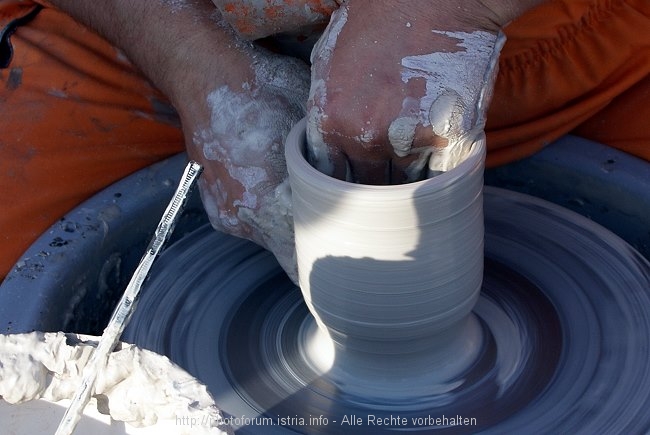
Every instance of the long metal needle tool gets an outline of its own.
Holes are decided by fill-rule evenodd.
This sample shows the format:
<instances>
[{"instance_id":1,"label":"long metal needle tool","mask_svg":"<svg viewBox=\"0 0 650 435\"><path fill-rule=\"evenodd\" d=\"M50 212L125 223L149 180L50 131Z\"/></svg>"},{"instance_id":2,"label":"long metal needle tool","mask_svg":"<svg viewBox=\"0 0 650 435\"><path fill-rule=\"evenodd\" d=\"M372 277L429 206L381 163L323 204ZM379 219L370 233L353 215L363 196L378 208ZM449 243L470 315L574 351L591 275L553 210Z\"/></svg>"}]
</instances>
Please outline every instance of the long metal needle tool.
<instances>
[{"instance_id":1,"label":"long metal needle tool","mask_svg":"<svg viewBox=\"0 0 650 435\"><path fill-rule=\"evenodd\" d=\"M82 416L85 407L91 398L98 373L107 365L109 355L112 351L133 314L141 287L147 277L153 263L172 231L180 214L184 207L189 193L202 171L202 166L191 160L186 167L175 193L164 213L156 229L154 236L136 269L109 321L99 341L97 346L83 371L83 377L73 399L57 429L55 435L71 435Z\"/></svg>"}]
</instances>

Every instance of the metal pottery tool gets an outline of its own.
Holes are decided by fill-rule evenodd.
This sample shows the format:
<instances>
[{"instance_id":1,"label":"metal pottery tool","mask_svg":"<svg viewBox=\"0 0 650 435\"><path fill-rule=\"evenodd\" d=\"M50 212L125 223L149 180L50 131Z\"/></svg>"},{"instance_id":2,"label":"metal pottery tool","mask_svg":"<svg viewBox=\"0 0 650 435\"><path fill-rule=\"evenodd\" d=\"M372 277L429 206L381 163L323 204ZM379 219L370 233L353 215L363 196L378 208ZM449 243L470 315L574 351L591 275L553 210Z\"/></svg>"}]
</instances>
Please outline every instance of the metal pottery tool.
<instances>
[{"instance_id":1,"label":"metal pottery tool","mask_svg":"<svg viewBox=\"0 0 650 435\"><path fill-rule=\"evenodd\" d=\"M189 193L202 171L202 166L191 160L187 165L175 193L167 207L155 231L154 236L136 269L109 321L89 361L84 370L82 380L70 405L63 416L55 435L71 435L82 416L84 408L90 400L98 373L106 366L109 355L112 351L129 321L134 310L142 285L147 277L152 265L172 231L185 205Z\"/></svg>"}]
</instances>

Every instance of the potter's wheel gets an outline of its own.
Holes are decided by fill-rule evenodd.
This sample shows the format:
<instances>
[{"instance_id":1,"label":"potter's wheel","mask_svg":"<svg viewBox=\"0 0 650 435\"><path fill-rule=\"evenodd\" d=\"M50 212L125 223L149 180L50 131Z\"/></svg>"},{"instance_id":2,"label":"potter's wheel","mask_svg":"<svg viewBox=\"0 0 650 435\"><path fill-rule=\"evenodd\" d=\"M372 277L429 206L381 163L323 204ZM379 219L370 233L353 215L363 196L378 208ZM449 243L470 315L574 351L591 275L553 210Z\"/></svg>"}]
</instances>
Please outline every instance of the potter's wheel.
<instances>
[{"instance_id":1,"label":"potter's wheel","mask_svg":"<svg viewBox=\"0 0 650 435\"><path fill-rule=\"evenodd\" d=\"M483 335L482 347L474 364L457 378L431 388L431 395L417 403L369 403L362 398L343 394L326 374L318 376L304 355L311 321L298 289L291 284L270 254L250 243L217 233L205 225L172 245L160 257L124 339L168 356L207 385L219 406L236 419L232 422L244 433L378 433L384 431L459 433L641 433L650 430L650 326L650 264L620 239L581 216L535 198L503 190L485 188L486 264L482 296L474 311ZM436 427L435 419L449 424L457 418L475 419L475 426ZM368 425L371 415L393 425Z\"/></svg>"}]
</instances>

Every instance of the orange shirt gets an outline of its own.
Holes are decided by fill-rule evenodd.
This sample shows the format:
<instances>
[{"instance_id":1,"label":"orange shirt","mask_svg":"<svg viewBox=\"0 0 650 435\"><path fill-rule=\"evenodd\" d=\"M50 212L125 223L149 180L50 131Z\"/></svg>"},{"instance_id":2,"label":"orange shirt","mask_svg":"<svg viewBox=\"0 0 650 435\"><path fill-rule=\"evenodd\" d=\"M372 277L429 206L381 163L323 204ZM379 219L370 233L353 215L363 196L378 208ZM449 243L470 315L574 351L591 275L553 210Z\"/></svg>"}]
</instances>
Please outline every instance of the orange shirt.
<instances>
[{"instance_id":1,"label":"orange shirt","mask_svg":"<svg viewBox=\"0 0 650 435\"><path fill-rule=\"evenodd\" d=\"M175 113L165 98L135 71L120 52L96 35L56 10L43 8L29 22L23 22L10 37L13 55L7 68L0 70L0 277L1 280L30 244L68 211L103 188L135 171L183 150L183 139ZM7 29L7 25L34 12L36 7L29 1L0 0L0 29Z\"/></svg>"},{"instance_id":2,"label":"orange shirt","mask_svg":"<svg viewBox=\"0 0 650 435\"><path fill-rule=\"evenodd\" d=\"M612 146L650 161L650 76L650 0L551 0L532 10L505 28L508 39L500 57L499 72L486 128L488 143L488 166L506 163L530 155L552 141L569 132Z\"/></svg>"}]
</instances>

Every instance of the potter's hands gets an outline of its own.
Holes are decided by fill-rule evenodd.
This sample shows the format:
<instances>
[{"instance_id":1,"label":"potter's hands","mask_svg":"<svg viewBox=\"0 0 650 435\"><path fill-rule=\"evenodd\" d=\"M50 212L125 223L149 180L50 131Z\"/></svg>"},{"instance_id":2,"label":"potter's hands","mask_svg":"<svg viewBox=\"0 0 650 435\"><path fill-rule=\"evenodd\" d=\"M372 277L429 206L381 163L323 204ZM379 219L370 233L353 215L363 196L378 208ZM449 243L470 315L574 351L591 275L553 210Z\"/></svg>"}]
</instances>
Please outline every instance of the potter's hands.
<instances>
[{"instance_id":1,"label":"potter's hands","mask_svg":"<svg viewBox=\"0 0 650 435\"><path fill-rule=\"evenodd\" d=\"M251 58L252 64L239 72L241 83L223 84L221 80L203 81L202 88L208 91L199 97L208 105L191 103L190 107L180 110L189 154L205 166L200 183L202 198L212 225L218 230L254 241L274 253L279 262L293 281L297 283L297 275L291 206L291 195L284 156L284 139L293 125L304 116L309 87L309 71L307 65L297 60L250 48L244 56Z\"/></svg>"},{"instance_id":2,"label":"potter's hands","mask_svg":"<svg viewBox=\"0 0 650 435\"><path fill-rule=\"evenodd\" d=\"M489 8L485 5L504 1L443 0L434 4L429 0L416 0L405 2L390 0L350 0L333 15L327 30L313 52L312 86L308 111L308 139L311 150L310 158L318 169L335 177L368 184L395 184L424 178L432 171L446 170L449 160L462 153L477 135L481 134L496 71L496 63L503 39L499 31L502 25L517 15L507 9Z\"/></svg>"}]
</instances>

